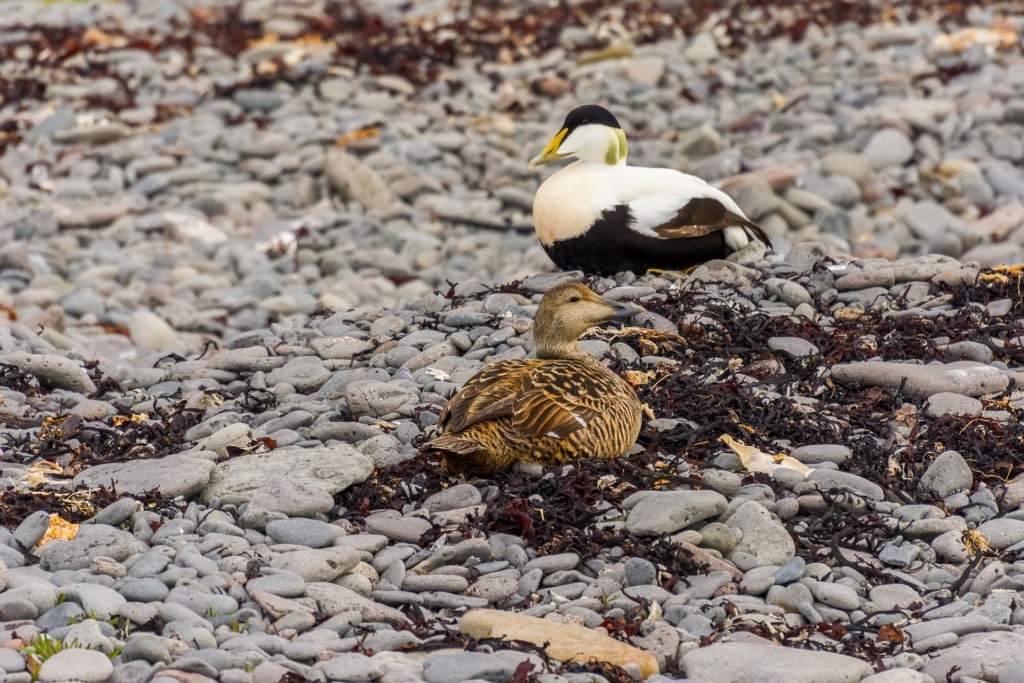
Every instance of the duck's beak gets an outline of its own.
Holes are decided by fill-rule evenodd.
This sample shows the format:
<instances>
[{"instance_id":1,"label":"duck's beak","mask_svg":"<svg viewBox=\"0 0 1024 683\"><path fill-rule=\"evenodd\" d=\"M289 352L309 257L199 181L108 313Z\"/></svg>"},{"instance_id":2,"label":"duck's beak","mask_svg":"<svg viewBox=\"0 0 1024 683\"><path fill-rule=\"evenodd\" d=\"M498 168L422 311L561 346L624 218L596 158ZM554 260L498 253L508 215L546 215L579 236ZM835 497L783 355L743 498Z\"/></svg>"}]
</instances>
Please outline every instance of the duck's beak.
<instances>
[{"instance_id":1,"label":"duck's beak","mask_svg":"<svg viewBox=\"0 0 1024 683\"><path fill-rule=\"evenodd\" d=\"M614 311L608 318L608 320L623 320L646 310L638 305L625 302L616 301L602 297L600 300Z\"/></svg>"},{"instance_id":2,"label":"duck's beak","mask_svg":"<svg viewBox=\"0 0 1024 683\"><path fill-rule=\"evenodd\" d=\"M531 159L528 166L531 169L549 162L559 160L565 158L570 155L558 153L558 150L569 130L563 127L550 141L540 154Z\"/></svg>"}]
</instances>

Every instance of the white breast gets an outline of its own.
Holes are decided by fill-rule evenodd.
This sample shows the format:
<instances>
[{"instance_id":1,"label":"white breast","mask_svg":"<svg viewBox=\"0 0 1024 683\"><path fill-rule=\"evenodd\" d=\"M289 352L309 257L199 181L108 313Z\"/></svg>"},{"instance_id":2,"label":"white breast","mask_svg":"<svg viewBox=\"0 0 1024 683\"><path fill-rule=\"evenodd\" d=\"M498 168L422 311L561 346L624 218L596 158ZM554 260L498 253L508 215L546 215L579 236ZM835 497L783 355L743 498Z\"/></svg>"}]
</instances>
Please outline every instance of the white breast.
<instances>
[{"instance_id":1,"label":"white breast","mask_svg":"<svg viewBox=\"0 0 1024 683\"><path fill-rule=\"evenodd\" d=\"M536 193L533 206L533 215L536 232L542 243L548 243L577 236L588 230L603 211L620 203L610 183L614 170L619 167L577 161L555 173L544 182Z\"/></svg>"}]
</instances>

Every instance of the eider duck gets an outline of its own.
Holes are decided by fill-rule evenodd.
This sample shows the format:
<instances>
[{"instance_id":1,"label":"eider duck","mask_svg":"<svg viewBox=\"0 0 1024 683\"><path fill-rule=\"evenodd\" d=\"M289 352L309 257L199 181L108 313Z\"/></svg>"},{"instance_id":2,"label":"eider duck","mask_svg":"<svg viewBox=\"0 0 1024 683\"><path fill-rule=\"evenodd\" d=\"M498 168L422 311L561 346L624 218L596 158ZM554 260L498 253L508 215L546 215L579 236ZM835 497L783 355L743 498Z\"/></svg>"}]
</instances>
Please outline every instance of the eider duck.
<instances>
[{"instance_id":1,"label":"eider duck","mask_svg":"<svg viewBox=\"0 0 1024 683\"><path fill-rule=\"evenodd\" d=\"M588 328L608 321L625 319L643 309L603 298L579 283L558 285L544 294L534 319L535 359L504 360L488 366L467 381L442 410L438 421L443 434L422 446L422 452L439 453L447 470L468 474L486 474L506 469L518 462L546 467L582 457L613 458L620 456L634 443L640 430L642 405L630 385L582 349L577 340Z\"/></svg>"},{"instance_id":2,"label":"eider duck","mask_svg":"<svg viewBox=\"0 0 1024 683\"><path fill-rule=\"evenodd\" d=\"M760 226L749 220L731 197L697 177L673 169L626 166L627 140L616 116L601 106L591 104L577 107L567 115L560 131L529 164L530 168L573 156L578 160L550 176L537 191L533 206L534 228L546 252L559 268L608 275L627 270L641 273L649 269L678 270L744 250L756 240L771 249L771 241Z\"/></svg>"}]
</instances>

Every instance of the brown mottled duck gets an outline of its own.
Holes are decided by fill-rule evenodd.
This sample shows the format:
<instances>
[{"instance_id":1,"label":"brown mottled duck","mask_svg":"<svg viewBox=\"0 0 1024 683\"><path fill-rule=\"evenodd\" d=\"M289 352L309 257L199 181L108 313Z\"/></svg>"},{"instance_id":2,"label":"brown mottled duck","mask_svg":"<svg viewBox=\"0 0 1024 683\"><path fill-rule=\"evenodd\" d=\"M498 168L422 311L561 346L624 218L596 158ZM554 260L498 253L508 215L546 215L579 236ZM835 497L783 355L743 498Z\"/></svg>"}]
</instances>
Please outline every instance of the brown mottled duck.
<instances>
[{"instance_id":1,"label":"brown mottled duck","mask_svg":"<svg viewBox=\"0 0 1024 683\"><path fill-rule=\"evenodd\" d=\"M548 467L570 460L589 457L610 458L621 456L634 443L640 429L642 405L630 385L582 349L577 340L588 328L608 321L624 319L642 310L637 307L603 298L579 283L555 286L544 295L533 320L536 358L494 362L474 376L448 402L438 419L443 434L424 445L423 451L440 453L446 468L457 473L486 474L508 468L518 462Z\"/></svg>"},{"instance_id":2,"label":"brown mottled duck","mask_svg":"<svg viewBox=\"0 0 1024 683\"><path fill-rule=\"evenodd\" d=\"M530 168L573 156L578 160L550 176L537 190L532 210L536 233L547 254L560 269L608 275L627 270L641 273L650 269L679 270L741 251L771 248L771 241L762 228L747 218L732 197L698 177L667 168L626 166L627 140L615 116L602 106L590 104L570 110L561 128L540 154L530 160Z\"/></svg>"}]
</instances>

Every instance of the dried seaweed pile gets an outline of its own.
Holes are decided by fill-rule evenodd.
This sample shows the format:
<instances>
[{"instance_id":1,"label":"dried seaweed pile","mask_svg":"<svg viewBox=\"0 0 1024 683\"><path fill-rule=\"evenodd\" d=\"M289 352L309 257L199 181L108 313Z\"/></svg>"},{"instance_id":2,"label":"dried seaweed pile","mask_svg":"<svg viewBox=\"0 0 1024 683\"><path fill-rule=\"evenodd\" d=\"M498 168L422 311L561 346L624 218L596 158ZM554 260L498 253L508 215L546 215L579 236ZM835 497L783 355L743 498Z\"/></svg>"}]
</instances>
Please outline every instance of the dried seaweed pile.
<instances>
[{"instance_id":1,"label":"dried seaweed pile","mask_svg":"<svg viewBox=\"0 0 1024 683\"><path fill-rule=\"evenodd\" d=\"M81 102L87 108L115 113L138 106L138 93L147 91L146 77L122 69L110 53L137 49L151 54L161 63L171 51L185 52L189 68L202 72L195 59L196 49L213 48L232 58L246 57L252 73L230 83L218 81L211 94L219 97L238 89L272 86L276 83L313 84L332 76L332 65L378 74L396 74L419 86L440 81L453 92L462 86L450 76L457 59L468 55L506 64L537 56L559 46L564 28L583 28L593 39L578 41L569 51L581 52L616 43L640 44L712 30L723 51L735 55L758 41L783 38L799 41L812 24L827 29L842 22L865 26L882 20L911 21L926 15L943 25L965 24L966 5L935 0L914 0L898 3L860 3L813 0L795 6L785 1L732 0L726 3L702 0L664 8L657 0L628 0L613 6L601 0L537 4L526 11L517 3L453 1L452 10L440 16L390 20L352 0L327 0L322 11L296 17L306 25L302 35L289 43L292 49L275 49L279 37L264 34L261 22L244 20L241 5L212 8L190 7L186 18L169 21L160 34L126 27L109 18L68 26L30 25L4 26L11 34L0 45L0 105L17 104L0 119L0 152L21 139L34 122L21 114L39 106L53 85L87 85L97 79L109 79L115 87L82 95ZM156 102L156 123L187 113L188 105ZM498 73L491 73L496 87L502 79Z\"/></svg>"},{"instance_id":2,"label":"dried seaweed pile","mask_svg":"<svg viewBox=\"0 0 1024 683\"><path fill-rule=\"evenodd\" d=\"M660 458L639 454L629 462L593 460L577 462L540 475L505 472L475 482L482 490L486 507L482 514L453 529L434 528L420 540L423 547L432 543L442 534L452 534L452 541L481 534L507 533L523 537L542 554L575 552L584 557L593 557L606 547L620 547L632 556L643 557L672 570L674 574L697 574L704 568L687 553L661 539L637 537L619 528L604 528L597 524L609 513L616 517L623 500L635 492L682 483L682 478L673 474L675 458ZM453 477L441 471L440 461L421 456L393 467L376 470L370 479L341 493L338 501L348 510L347 517L357 523L382 505L389 509L399 510L412 503L421 503L424 499L454 483Z\"/></svg>"},{"instance_id":3,"label":"dried seaweed pile","mask_svg":"<svg viewBox=\"0 0 1024 683\"><path fill-rule=\"evenodd\" d=\"M121 497L114 486L89 488L70 484L75 475L94 465L160 457L180 452L187 443L185 432L206 417L205 407L221 404L223 397L206 394L190 402L177 395L158 399L150 413L137 413L124 409L102 420L85 420L57 402L47 403L48 393L32 376L9 364L0 364L0 385L36 398L39 402L35 414L22 417L6 414L0 406L0 459L0 463L16 463L29 466L28 471L13 485L0 490L0 523L12 528L38 509L59 514L69 521L78 522L93 516L101 509ZM93 368L98 390L92 397L110 400L116 406L125 393L116 382L107 381ZM138 497L145 506L164 504L155 490Z\"/></svg>"},{"instance_id":4,"label":"dried seaweed pile","mask_svg":"<svg viewBox=\"0 0 1024 683\"><path fill-rule=\"evenodd\" d=\"M827 370L834 364L878 358L888 361L941 361L946 343L977 340L992 348L994 360L1019 365L1024 319L1024 302L1020 299L1020 272L984 272L976 284L930 285L933 297L949 297L955 307L949 314L929 318L868 312L854 319L837 319L824 328L789 316L774 316L761 311L740 311L732 299L709 296L697 287L673 293L660 306L648 306L686 329L694 311L715 323L687 339L685 361L657 383L637 388L657 416L670 416L696 425L666 433L642 432L643 443L701 462L708 462L720 448L715 440L723 432L774 453L782 443L792 445L843 443L853 448L854 458L848 469L898 494L915 494L907 489L940 451L958 450L982 479L992 483L1016 475L1024 461L1024 426L1020 422L1022 407L1010 402L1011 386L1004 395L988 398L986 409L1004 411L1005 418L930 416L922 410L925 402L885 388L844 386L831 381ZM820 351L817 355L794 359L768 348L768 339L775 336L796 337L812 342ZM1012 303L1005 315L993 316L985 305L1004 298ZM820 299L815 302L820 313L829 312ZM899 468L892 468L891 456L899 457Z\"/></svg>"}]
</instances>

